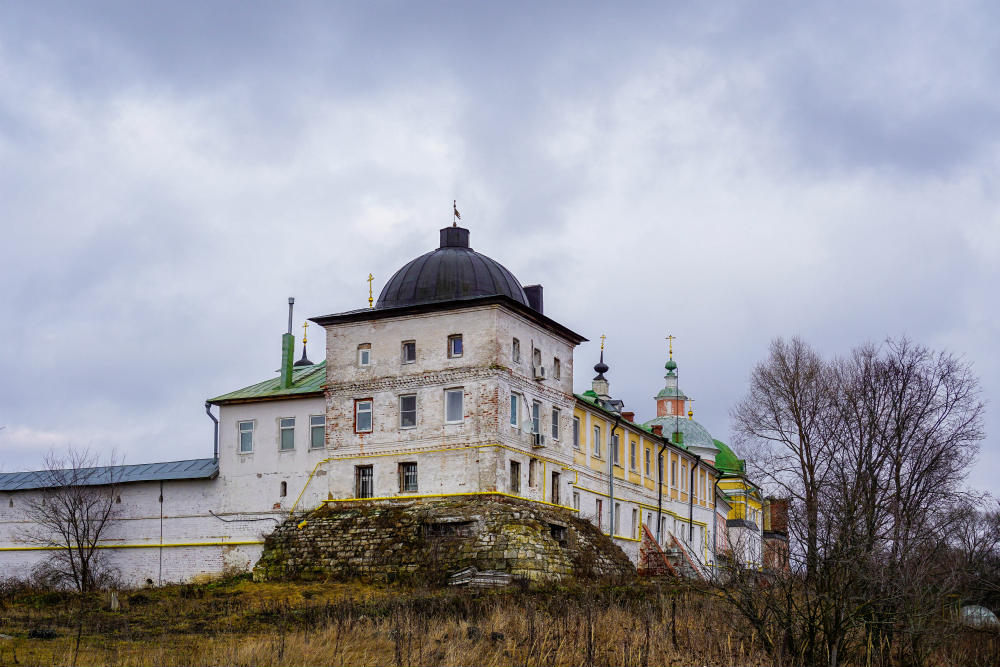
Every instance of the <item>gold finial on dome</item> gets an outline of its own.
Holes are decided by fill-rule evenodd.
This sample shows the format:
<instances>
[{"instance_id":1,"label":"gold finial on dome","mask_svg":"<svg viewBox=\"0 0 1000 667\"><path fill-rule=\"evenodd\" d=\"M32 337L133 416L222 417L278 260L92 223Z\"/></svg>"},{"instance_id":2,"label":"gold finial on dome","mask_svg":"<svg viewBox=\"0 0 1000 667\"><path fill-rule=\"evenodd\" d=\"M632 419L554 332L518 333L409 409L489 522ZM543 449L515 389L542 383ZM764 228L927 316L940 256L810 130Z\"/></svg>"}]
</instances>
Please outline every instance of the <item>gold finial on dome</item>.
<instances>
[{"instance_id":1,"label":"gold finial on dome","mask_svg":"<svg viewBox=\"0 0 1000 667\"><path fill-rule=\"evenodd\" d=\"M605 346L605 341L606 337L603 333L600 337L601 339L601 343L600 350L603 351Z\"/></svg>"},{"instance_id":2,"label":"gold finial on dome","mask_svg":"<svg viewBox=\"0 0 1000 667\"><path fill-rule=\"evenodd\" d=\"M370 273L367 279L369 283L369 295L368 299L370 308L373 308L373 296L372 287L373 275Z\"/></svg>"},{"instance_id":3,"label":"gold finial on dome","mask_svg":"<svg viewBox=\"0 0 1000 667\"><path fill-rule=\"evenodd\" d=\"M668 341L669 345L669 359L672 360L672 342L677 338L671 334L666 337Z\"/></svg>"},{"instance_id":4,"label":"gold finial on dome","mask_svg":"<svg viewBox=\"0 0 1000 667\"><path fill-rule=\"evenodd\" d=\"M307 321L302 324L303 331L303 341L302 339L303 344L307 343L307 335L308 321Z\"/></svg>"}]
</instances>

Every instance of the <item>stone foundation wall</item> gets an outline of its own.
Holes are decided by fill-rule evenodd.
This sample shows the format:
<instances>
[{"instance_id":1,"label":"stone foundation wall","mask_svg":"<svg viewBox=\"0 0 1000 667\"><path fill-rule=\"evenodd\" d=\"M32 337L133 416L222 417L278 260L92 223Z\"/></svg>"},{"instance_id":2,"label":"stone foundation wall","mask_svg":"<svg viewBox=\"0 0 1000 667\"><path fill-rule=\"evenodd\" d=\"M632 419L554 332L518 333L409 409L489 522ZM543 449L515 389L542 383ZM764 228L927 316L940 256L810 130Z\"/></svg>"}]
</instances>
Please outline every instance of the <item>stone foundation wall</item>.
<instances>
[{"instance_id":1,"label":"stone foundation wall","mask_svg":"<svg viewBox=\"0 0 1000 667\"><path fill-rule=\"evenodd\" d=\"M589 522L566 510L502 496L477 496L435 500L330 503L305 517L306 526L298 528L301 517L289 519L266 538L263 555L253 571L255 580L271 580L361 576L382 579L413 579L442 584L450 573L466 567L507 572L516 577L537 580L633 576L636 570L623 551Z\"/></svg>"}]
</instances>

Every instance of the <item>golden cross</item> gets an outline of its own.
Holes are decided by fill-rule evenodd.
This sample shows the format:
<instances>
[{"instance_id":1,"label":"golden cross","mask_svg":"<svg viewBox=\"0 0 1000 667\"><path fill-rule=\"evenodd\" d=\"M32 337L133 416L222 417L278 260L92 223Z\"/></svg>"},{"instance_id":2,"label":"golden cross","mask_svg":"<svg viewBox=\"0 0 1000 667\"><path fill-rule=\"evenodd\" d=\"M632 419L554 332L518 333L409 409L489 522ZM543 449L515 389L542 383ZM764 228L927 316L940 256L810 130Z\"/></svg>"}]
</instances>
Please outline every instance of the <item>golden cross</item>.
<instances>
[{"instance_id":1,"label":"golden cross","mask_svg":"<svg viewBox=\"0 0 1000 667\"><path fill-rule=\"evenodd\" d=\"M600 337L601 339L601 345L600 349L603 351L605 344L605 342L606 336L602 334Z\"/></svg>"},{"instance_id":2,"label":"golden cross","mask_svg":"<svg viewBox=\"0 0 1000 667\"><path fill-rule=\"evenodd\" d=\"M693 419L693 407L694 399L689 398L688 401L689 405L689 409L688 414L689 419Z\"/></svg>"},{"instance_id":3,"label":"golden cross","mask_svg":"<svg viewBox=\"0 0 1000 667\"><path fill-rule=\"evenodd\" d=\"M308 322L304 322L302 326L303 330L303 344L307 343L307 332Z\"/></svg>"},{"instance_id":4,"label":"golden cross","mask_svg":"<svg viewBox=\"0 0 1000 667\"><path fill-rule=\"evenodd\" d=\"M669 335L665 338L668 340L669 344L669 351L670 359L672 359L672 342L677 338L673 335Z\"/></svg>"},{"instance_id":5,"label":"golden cross","mask_svg":"<svg viewBox=\"0 0 1000 667\"><path fill-rule=\"evenodd\" d=\"M368 299L370 308L373 308L373 298L372 287L373 275L370 273L367 279L369 283L369 295Z\"/></svg>"}]
</instances>

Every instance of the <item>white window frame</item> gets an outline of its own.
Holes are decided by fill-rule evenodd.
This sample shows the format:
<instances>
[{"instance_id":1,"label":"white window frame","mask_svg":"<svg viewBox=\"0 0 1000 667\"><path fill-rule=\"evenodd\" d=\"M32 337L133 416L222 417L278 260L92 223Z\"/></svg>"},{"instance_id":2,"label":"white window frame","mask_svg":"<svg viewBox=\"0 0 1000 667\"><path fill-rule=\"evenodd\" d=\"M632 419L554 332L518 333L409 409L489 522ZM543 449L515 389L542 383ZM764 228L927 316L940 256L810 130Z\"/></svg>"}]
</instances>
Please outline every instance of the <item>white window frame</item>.
<instances>
[{"instance_id":1,"label":"white window frame","mask_svg":"<svg viewBox=\"0 0 1000 667\"><path fill-rule=\"evenodd\" d=\"M325 433L326 419L325 415L310 415L310 443L309 448L314 450L323 449L325 446ZM314 434L316 428L320 429L321 437L321 444L317 446L314 443Z\"/></svg>"},{"instance_id":2,"label":"white window frame","mask_svg":"<svg viewBox=\"0 0 1000 667\"><path fill-rule=\"evenodd\" d=\"M573 445L575 450L582 451L581 442L581 437L580 439L582 423L580 418L574 415L573 420Z\"/></svg>"},{"instance_id":3,"label":"white window frame","mask_svg":"<svg viewBox=\"0 0 1000 667\"><path fill-rule=\"evenodd\" d=\"M402 394L398 397L399 419L398 425L401 430L407 430L417 428L417 393L409 393L407 394ZM403 420L404 412L411 412L408 410L404 411L403 404L403 400L407 398L413 398L413 407L412 411L413 415L413 424L409 425L404 425Z\"/></svg>"},{"instance_id":4,"label":"white window frame","mask_svg":"<svg viewBox=\"0 0 1000 667\"><path fill-rule=\"evenodd\" d=\"M520 417L521 413L520 408L521 394L515 392L511 392L510 425L515 428L520 428Z\"/></svg>"},{"instance_id":5,"label":"white window frame","mask_svg":"<svg viewBox=\"0 0 1000 667\"><path fill-rule=\"evenodd\" d=\"M400 350L401 356L401 364L405 365L415 363L416 359L416 344L415 340L406 340L401 342L401 346ZM413 357L409 360L406 355L407 346L412 346L413 352Z\"/></svg>"},{"instance_id":6,"label":"white window frame","mask_svg":"<svg viewBox=\"0 0 1000 667\"><path fill-rule=\"evenodd\" d=\"M592 456L601 459L601 426L594 424L592 430Z\"/></svg>"},{"instance_id":7,"label":"white window frame","mask_svg":"<svg viewBox=\"0 0 1000 667\"><path fill-rule=\"evenodd\" d=\"M295 447L295 417L279 417L278 422L278 447L279 451L294 451ZM286 431L291 431L291 447L284 447L284 435ZM287 426L286 422L291 422Z\"/></svg>"},{"instance_id":8,"label":"white window frame","mask_svg":"<svg viewBox=\"0 0 1000 667\"><path fill-rule=\"evenodd\" d=\"M237 420L238 440L238 453L243 454L253 453L255 424L255 420ZM243 443L243 433L249 433L249 448L244 448ZM243 428L244 425L249 425L248 429Z\"/></svg>"},{"instance_id":9,"label":"white window frame","mask_svg":"<svg viewBox=\"0 0 1000 667\"><path fill-rule=\"evenodd\" d=\"M445 395L444 407L445 415L445 424L459 424L464 422L464 387L455 387L453 388L444 389ZM449 419L448 415L450 403L449 402L449 397L454 394L461 396L460 407L460 415L458 419Z\"/></svg>"},{"instance_id":10,"label":"white window frame","mask_svg":"<svg viewBox=\"0 0 1000 667\"><path fill-rule=\"evenodd\" d=\"M537 435L541 433L541 413L542 405L540 401L532 401L531 407L531 411L532 433Z\"/></svg>"},{"instance_id":11,"label":"white window frame","mask_svg":"<svg viewBox=\"0 0 1000 667\"><path fill-rule=\"evenodd\" d=\"M357 363L359 367L366 368L371 367L371 355L372 349L370 343L366 343L362 344L359 344L357 350Z\"/></svg>"},{"instance_id":12,"label":"white window frame","mask_svg":"<svg viewBox=\"0 0 1000 667\"><path fill-rule=\"evenodd\" d=\"M554 379L559 380L561 379L561 363L559 358L553 358L553 372L552 374Z\"/></svg>"},{"instance_id":13,"label":"white window frame","mask_svg":"<svg viewBox=\"0 0 1000 667\"><path fill-rule=\"evenodd\" d=\"M461 358L464 353L464 342L462 334L453 334L448 336L447 341L447 354L448 358ZM459 350L456 354L455 350L455 342L457 342Z\"/></svg>"},{"instance_id":14,"label":"white window frame","mask_svg":"<svg viewBox=\"0 0 1000 667\"><path fill-rule=\"evenodd\" d=\"M354 429L355 433L371 433L374 429L374 403L373 398L354 399ZM367 430L359 428L359 415L363 412L368 412L369 424ZM361 406L366 402L369 406L368 411L362 411Z\"/></svg>"},{"instance_id":15,"label":"white window frame","mask_svg":"<svg viewBox=\"0 0 1000 667\"><path fill-rule=\"evenodd\" d=\"M617 433L612 433L609 439L609 446L612 452L613 465L621 467L620 455L619 451L620 439Z\"/></svg>"},{"instance_id":16,"label":"white window frame","mask_svg":"<svg viewBox=\"0 0 1000 667\"><path fill-rule=\"evenodd\" d=\"M652 450L649 448L644 448L644 462L645 466L644 469L646 477L651 477L652 473Z\"/></svg>"},{"instance_id":17,"label":"white window frame","mask_svg":"<svg viewBox=\"0 0 1000 667\"><path fill-rule=\"evenodd\" d=\"M552 440L558 441L560 434L560 428L561 410L554 406L551 411L551 420L550 431Z\"/></svg>"},{"instance_id":18,"label":"white window frame","mask_svg":"<svg viewBox=\"0 0 1000 667\"><path fill-rule=\"evenodd\" d=\"M518 338L514 337L512 340L511 354L511 358L513 363L520 363L520 342Z\"/></svg>"},{"instance_id":19,"label":"white window frame","mask_svg":"<svg viewBox=\"0 0 1000 667\"><path fill-rule=\"evenodd\" d=\"M638 442L634 440L630 440L629 453L630 471L638 471L638 454L637 456L638 448Z\"/></svg>"}]
</instances>

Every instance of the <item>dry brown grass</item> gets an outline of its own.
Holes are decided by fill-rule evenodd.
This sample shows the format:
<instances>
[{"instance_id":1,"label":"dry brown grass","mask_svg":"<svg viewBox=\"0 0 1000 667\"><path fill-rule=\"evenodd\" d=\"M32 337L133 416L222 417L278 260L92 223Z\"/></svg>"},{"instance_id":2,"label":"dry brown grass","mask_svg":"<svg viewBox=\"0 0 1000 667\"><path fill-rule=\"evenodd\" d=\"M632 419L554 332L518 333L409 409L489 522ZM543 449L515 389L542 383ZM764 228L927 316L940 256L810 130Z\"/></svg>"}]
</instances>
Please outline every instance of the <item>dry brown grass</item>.
<instances>
[{"instance_id":1,"label":"dry brown grass","mask_svg":"<svg viewBox=\"0 0 1000 667\"><path fill-rule=\"evenodd\" d=\"M0 642L0 664L72 664L87 665L191 665L214 664L253 665L684 665L770 665L751 633L713 596L649 584L479 592L394 587L356 583L259 584L239 579L207 584L150 589L122 595L123 610L107 611L107 597L87 597L79 652L75 650L80 598L49 593L23 592L0 601L0 632L15 636ZM954 664L991 664L999 654L995 635L983 635L962 644L969 650L938 662ZM30 630L51 629L58 635L51 639L28 638Z\"/></svg>"}]
</instances>

